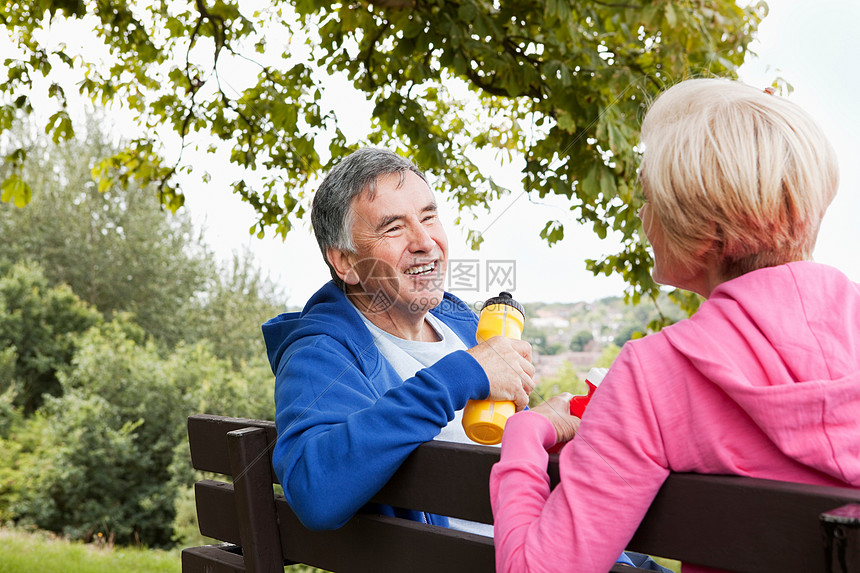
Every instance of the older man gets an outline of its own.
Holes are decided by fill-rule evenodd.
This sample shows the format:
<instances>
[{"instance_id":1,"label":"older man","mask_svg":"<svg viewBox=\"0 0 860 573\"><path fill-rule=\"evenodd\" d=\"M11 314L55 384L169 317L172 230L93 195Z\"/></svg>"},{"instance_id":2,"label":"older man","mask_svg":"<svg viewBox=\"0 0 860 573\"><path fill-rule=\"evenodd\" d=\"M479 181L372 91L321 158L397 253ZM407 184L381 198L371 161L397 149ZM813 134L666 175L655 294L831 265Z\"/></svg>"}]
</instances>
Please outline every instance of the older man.
<instances>
[{"instance_id":1,"label":"older man","mask_svg":"<svg viewBox=\"0 0 860 573\"><path fill-rule=\"evenodd\" d=\"M389 151L367 147L346 157L329 173L314 197L312 216L314 232L333 279L313 295L301 313L285 313L262 325L269 357L276 380L275 396L278 439L273 454L274 467L291 507L306 526L313 529L337 529L361 509L420 443L436 438L466 441L458 416L469 399L513 400L522 410L534 385L529 343L497 337L474 347L477 317L466 304L443 289L448 254L446 234L439 220L437 204L423 174L411 162ZM447 526L446 517L385 507L365 509Z\"/></svg>"}]
</instances>

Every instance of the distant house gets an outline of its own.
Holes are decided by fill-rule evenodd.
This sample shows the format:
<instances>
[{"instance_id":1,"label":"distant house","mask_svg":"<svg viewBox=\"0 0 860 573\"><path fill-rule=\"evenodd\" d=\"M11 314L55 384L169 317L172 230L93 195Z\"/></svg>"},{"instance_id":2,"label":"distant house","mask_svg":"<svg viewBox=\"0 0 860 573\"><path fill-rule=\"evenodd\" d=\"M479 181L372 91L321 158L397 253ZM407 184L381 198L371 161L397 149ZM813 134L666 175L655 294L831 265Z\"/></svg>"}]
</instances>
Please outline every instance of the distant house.
<instances>
[{"instance_id":1,"label":"distant house","mask_svg":"<svg viewBox=\"0 0 860 573\"><path fill-rule=\"evenodd\" d=\"M537 328L569 329L570 325L570 321L569 320L559 316L547 316L543 317L540 316L529 319L529 324Z\"/></svg>"}]
</instances>

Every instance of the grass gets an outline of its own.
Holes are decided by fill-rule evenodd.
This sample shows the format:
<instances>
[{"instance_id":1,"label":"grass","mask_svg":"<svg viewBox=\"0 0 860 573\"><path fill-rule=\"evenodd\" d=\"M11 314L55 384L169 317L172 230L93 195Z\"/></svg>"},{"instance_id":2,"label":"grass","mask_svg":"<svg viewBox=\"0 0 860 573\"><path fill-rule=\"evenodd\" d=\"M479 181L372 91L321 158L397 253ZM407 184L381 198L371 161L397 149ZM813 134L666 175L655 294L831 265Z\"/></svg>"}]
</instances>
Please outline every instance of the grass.
<instances>
[{"instance_id":1,"label":"grass","mask_svg":"<svg viewBox=\"0 0 860 573\"><path fill-rule=\"evenodd\" d=\"M167 551L120 547L100 546L67 541L42 532L31 533L10 529L0 529L0 573L31 573L35 571L42 573L181 573L179 550ZM323 571L305 566L295 566L287 569L290 573L314 573ZM676 572L680 571L680 562L657 558L658 562Z\"/></svg>"},{"instance_id":2,"label":"grass","mask_svg":"<svg viewBox=\"0 0 860 573\"><path fill-rule=\"evenodd\" d=\"M44 573L179 573L181 569L179 551L166 551L120 547L101 547L93 545L67 541L41 533L29 533L8 529L0 529L0 573L30 573L36 571Z\"/></svg>"}]
</instances>

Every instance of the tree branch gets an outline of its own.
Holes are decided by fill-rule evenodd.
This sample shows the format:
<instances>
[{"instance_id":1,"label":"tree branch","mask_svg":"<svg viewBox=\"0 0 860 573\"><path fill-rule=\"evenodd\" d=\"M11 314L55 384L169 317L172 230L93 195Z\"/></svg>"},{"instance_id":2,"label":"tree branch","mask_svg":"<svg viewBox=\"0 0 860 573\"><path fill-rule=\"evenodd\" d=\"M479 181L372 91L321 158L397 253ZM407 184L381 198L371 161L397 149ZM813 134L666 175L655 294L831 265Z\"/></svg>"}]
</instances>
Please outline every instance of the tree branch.
<instances>
[{"instance_id":1,"label":"tree branch","mask_svg":"<svg viewBox=\"0 0 860 573\"><path fill-rule=\"evenodd\" d=\"M528 89L524 89L518 96L513 96L505 89L493 85L493 76L481 76L467 64L466 67L466 74L470 81L482 90L491 95L502 97L511 97L526 96L532 98L543 99L544 94L541 88L532 84L528 86ZM535 64L527 58L530 64Z\"/></svg>"},{"instance_id":2,"label":"tree branch","mask_svg":"<svg viewBox=\"0 0 860 573\"><path fill-rule=\"evenodd\" d=\"M607 2L599 0L589 0L593 3L608 7L615 8L621 8L642 9L644 5L638 5L622 3Z\"/></svg>"},{"instance_id":3,"label":"tree branch","mask_svg":"<svg viewBox=\"0 0 860 573\"><path fill-rule=\"evenodd\" d=\"M375 47L385 33L390 24L388 20L384 20L380 25L376 34L369 41L368 47L365 53L359 54L358 59L361 60L366 71L367 82L370 88L375 90L378 86L373 80L371 60L372 56L375 51Z\"/></svg>"},{"instance_id":4,"label":"tree branch","mask_svg":"<svg viewBox=\"0 0 860 573\"><path fill-rule=\"evenodd\" d=\"M507 90L493 86L491 78L478 75L476 71L472 70L470 66L466 65L466 74L470 81L477 86L477 87L491 95L502 97L509 97Z\"/></svg>"},{"instance_id":5,"label":"tree branch","mask_svg":"<svg viewBox=\"0 0 860 573\"><path fill-rule=\"evenodd\" d=\"M414 7L416 0L366 0L368 3L381 8L389 8L398 9L409 8Z\"/></svg>"},{"instance_id":6,"label":"tree branch","mask_svg":"<svg viewBox=\"0 0 860 573\"><path fill-rule=\"evenodd\" d=\"M216 68L220 52L226 42L226 37L224 31L224 21L222 17L218 16L213 16L207 9L203 0L195 0L195 4L201 16L201 20L204 18L212 22L213 40L215 44L214 65Z\"/></svg>"}]
</instances>

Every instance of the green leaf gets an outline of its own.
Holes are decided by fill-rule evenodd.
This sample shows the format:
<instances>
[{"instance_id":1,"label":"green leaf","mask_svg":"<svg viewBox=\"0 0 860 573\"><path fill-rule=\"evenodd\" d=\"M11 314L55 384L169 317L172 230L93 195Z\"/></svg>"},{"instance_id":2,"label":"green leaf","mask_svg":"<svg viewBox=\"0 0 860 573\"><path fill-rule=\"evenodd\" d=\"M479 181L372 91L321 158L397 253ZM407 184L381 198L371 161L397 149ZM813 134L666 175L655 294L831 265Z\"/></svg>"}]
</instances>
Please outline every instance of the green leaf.
<instances>
[{"instance_id":1,"label":"green leaf","mask_svg":"<svg viewBox=\"0 0 860 573\"><path fill-rule=\"evenodd\" d=\"M545 240L551 246L564 238L564 225L558 221L549 221L540 233L540 237Z\"/></svg>"},{"instance_id":2,"label":"green leaf","mask_svg":"<svg viewBox=\"0 0 860 573\"><path fill-rule=\"evenodd\" d=\"M21 147L16 149L9 153L5 159L5 162L11 164L15 169L19 169L23 165L26 160L28 154L26 148Z\"/></svg>"},{"instance_id":3,"label":"green leaf","mask_svg":"<svg viewBox=\"0 0 860 573\"><path fill-rule=\"evenodd\" d=\"M582 196L588 200L588 202L593 202L598 196L600 192L600 182L599 177L600 165L593 164L590 168L585 178L579 181L578 190L581 190Z\"/></svg>"},{"instance_id":4,"label":"green leaf","mask_svg":"<svg viewBox=\"0 0 860 573\"><path fill-rule=\"evenodd\" d=\"M419 36L424 31L425 23L418 18L414 17L409 18L406 24L403 28L403 36L406 38L415 38Z\"/></svg>"},{"instance_id":5,"label":"green leaf","mask_svg":"<svg viewBox=\"0 0 860 573\"><path fill-rule=\"evenodd\" d=\"M671 29L677 27L677 14L674 6L672 2L666 2L664 12L666 19L667 23Z\"/></svg>"},{"instance_id":6,"label":"green leaf","mask_svg":"<svg viewBox=\"0 0 860 573\"><path fill-rule=\"evenodd\" d=\"M473 22L477 16L477 8L473 2L467 1L460 5L458 9L458 18L464 22Z\"/></svg>"},{"instance_id":7,"label":"green leaf","mask_svg":"<svg viewBox=\"0 0 860 573\"><path fill-rule=\"evenodd\" d=\"M484 241L483 234L475 230L468 230L467 235L466 242L469 246L471 250L478 250L480 246Z\"/></svg>"},{"instance_id":8,"label":"green leaf","mask_svg":"<svg viewBox=\"0 0 860 573\"><path fill-rule=\"evenodd\" d=\"M98 177L97 180L97 188L100 193L104 193L113 185L113 181L108 177Z\"/></svg>"},{"instance_id":9,"label":"green leaf","mask_svg":"<svg viewBox=\"0 0 860 573\"><path fill-rule=\"evenodd\" d=\"M575 132L576 128L575 121L573 117L569 112L563 110L558 112L556 119L559 128L569 133Z\"/></svg>"},{"instance_id":10,"label":"green leaf","mask_svg":"<svg viewBox=\"0 0 860 573\"><path fill-rule=\"evenodd\" d=\"M615 177L611 171L607 170L602 170L600 176L600 190L604 200L605 201L609 200L617 195L617 189Z\"/></svg>"},{"instance_id":11,"label":"green leaf","mask_svg":"<svg viewBox=\"0 0 860 573\"><path fill-rule=\"evenodd\" d=\"M49 119L45 129L45 134L50 134L55 145L61 141L70 140L74 135L74 131L71 119L67 112L61 110L53 114Z\"/></svg>"},{"instance_id":12,"label":"green leaf","mask_svg":"<svg viewBox=\"0 0 860 573\"><path fill-rule=\"evenodd\" d=\"M10 174L0 185L0 201L4 202L8 202L12 201L19 208L25 207L32 200L32 191L29 185L16 174Z\"/></svg>"}]
</instances>

